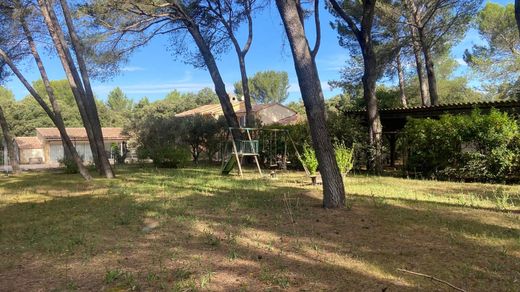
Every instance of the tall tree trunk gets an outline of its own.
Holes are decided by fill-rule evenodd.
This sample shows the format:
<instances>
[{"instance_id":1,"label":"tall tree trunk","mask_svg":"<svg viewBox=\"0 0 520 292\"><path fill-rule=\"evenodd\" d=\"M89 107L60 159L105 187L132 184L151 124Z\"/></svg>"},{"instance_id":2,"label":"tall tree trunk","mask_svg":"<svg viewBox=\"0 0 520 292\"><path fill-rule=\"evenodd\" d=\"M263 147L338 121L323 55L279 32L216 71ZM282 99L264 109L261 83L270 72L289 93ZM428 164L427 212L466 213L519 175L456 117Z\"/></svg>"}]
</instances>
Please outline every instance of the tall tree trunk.
<instances>
[{"instance_id":1,"label":"tall tree trunk","mask_svg":"<svg viewBox=\"0 0 520 292\"><path fill-rule=\"evenodd\" d=\"M428 86L431 103L433 105L438 105L439 99L437 89L437 84L435 71L434 64L429 47L426 43L422 29L418 29L419 37L424 58L428 80Z\"/></svg>"},{"instance_id":2,"label":"tall tree trunk","mask_svg":"<svg viewBox=\"0 0 520 292\"><path fill-rule=\"evenodd\" d=\"M372 30L375 12L376 0L365 0L361 2L363 6L360 29L352 19L335 0L330 0L331 5L341 18L345 21L356 38L362 51L364 66L364 73L362 78L364 99L367 107L367 116L369 127L369 138L370 144L368 164L369 168L377 173L382 173L382 127L380 119L376 94L377 68L377 59L373 45L372 34Z\"/></svg>"},{"instance_id":3,"label":"tall tree trunk","mask_svg":"<svg viewBox=\"0 0 520 292\"><path fill-rule=\"evenodd\" d=\"M401 59L401 51L399 50L396 56L396 63L398 75L399 82L400 96L400 100L403 107L407 107L407 99L405 89L406 88L404 72Z\"/></svg>"},{"instance_id":4,"label":"tall tree trunk","mask_svg":"<svg viewBox=\"0 0 520 292\"><path fill-rule=\"evenodd\" d=\"M68 4L66 0L60 0L63 13L77 61L86 95L85 96L87 114L89 117L96 145L98 149L99 160L102 170L102 171L107 178L114 178L115 175L108 159L108 155L105 149L105 147L102 130L94 95L92 89L89 76L84 58L84 51L80 40L75 29Z\"/></svg>"},{"instance_id":5,"label":"tall tree trunk","mask_svg":"<svg viewBox=\"0 0 520 292\"><path fill-rule=\"evenodd\" d=\"M215 87L215 91L219 99L226 120L229 127L240 128L237 117L226 89L214 57L210 49L201 34L198 25L190 19L186 19L185 23L189 32L194 40L203 58L211 77ZM241 136L239 132L236 131L233 133L236 139Z\"/></svg>"},{"instance_id":6,"label":"tall tree trunk","mask_svg":"<svg viewBox=\"0 0 520 292\"><path fill-rule=\"evenodd\" d=\"M92 178L88 172L87 168L83 164L82 160L72 142L66 130L59 105L56 98L47 73L37 49L31 32L23 15L21 16L20 21L32 53L38 68L54 113L54 119L51 119L59 131L61 136L65 157L74 161L78 168L79 173L88 181Z\"/></svg>"},{"instance_id":7,"label":"tall tree trunk","mask_svg":"<svg viewBox=\"0 0 520 292\"><path fill-rule=\"evenodd\" d=\"M515 17L517 25L518 30L520 35L520 0L515 0Z\"/></svg>"},{"instance_id":8,"label":"tall tree trunk","mask_svg":"<svg viewBox=\"0 0 520 292\"><path fill-rule=\"evenodd\" d=\"M244 5L244 11L248 24L248 32L247 41L242 49L235 35L236 32L233 25L234 20L226 17L219 1L215 2L218 7L214 8L209 1L209 9L221 23L225 29L235 49L238 58L241 76L242 89L246 113L246 127L253 127L255 122L252 110L250 91L245 63L245 58L250 48L253 37L252 6L254 0L245 0L240 4Z\"/></svg>"},{"instance_id":9,"label":"tall tree trunk","mask_svg":"<svg viewBox=\"0 0 520 292\"><path fill-rule=\"evenodd\" d=\"M422 106L430 106L431 104L430 96L428 86L428 84L426 80L425 67L421 53L422 51L420 42L416 39L418 38L416 29L413 27L411 27L412 43L416 64L416 68L419 82L419 86Z\"/></svg>"},{"instance_id":10,"label":"tall tree trunk","mask_svg":"<svg viewBox=\"0 0 520 292\"><path fill-rule=\"evenodd\" d=\"M39 5L42 12L43 18L46 24L54 44L68 80L81 116L84 126L86 130L90 148L91 150L96 168L100 174L103 174L103 170L99 158L98 151L89 117L87 113L85 98L85 92L71 55L66 41L53 10L45 0L38 0Z\"/></svg>"},{"instance_id":11,"label":"tall tree trunk","mask_svg":"<svg viewBox=\"0 0 520 292\"><path fill-rule=\"evenodd\" d=\"M65 141L69 149L75 149L73 144L65 130L64 124L56 120L55 114L48 106L42 98L25 78L4 51L0 49L0 57L4 60L21 82L46 113L59 130L61 138L66 140ZM80 165L78 165L78 169L80 173L86 180L90 180L92 178L86 169L81 162L81 159L78 154L74 159L79 159Z\"/></svg>"},{"instance_id":12,"label":"tall tree trunk","mask_svg":"<svg viewBox=\"0 0 520 292\"><path fill-rule=\"evenodd\" d=\"M13 174L17 174L21 172L15 150L14 145L14 138L11 134L8 125L4 112L1 106L0 107L0 127L2 131L4 140L6 145L4 145L7 149L9 161L12 169Z\"/></svg>"},{"instance_id":13,"label":"tall tree trunk","mask_svg":"<svg viewBox=\"0 0 520 292\"><path fill-rule=\"evenodd\" d=\"M310 128L313 145L316 151L320 172L323 178L323 206L326 208L339 208L345 206L345 191L342 179L335 157L334 151L326 124L324 99L316 64L313 60L302 22L298 13L299 8L295 0L276 0L276 4L280 13L290 45L301 92Z\"/></svg>"},{"instance_id":14,"label":"tall tree trunk","mask_svg":"<svg viewBox=\"0 0 520 292\"><path fill-rule=\"evenodd\" d=\"M364 74L362 78L364 99L367 105L367 116L369 127L369 139L370 143L369 156L369 168L379 174L382 172L383 165L382 156L382 127L379 114L376 94L377 66L377 62L376 57L370 37L368 37L366 42L361 45L363 53L364 65Z\"/></svg>"},{"instance_id":15,"label":"tall tree trunk","mask_svg":"<svg viewBox=\"0 0 520 292\"><path fill-rule=\"evenodd\" d=\"M246 111L246 126L249 127L254 127L255 121L254 115L253 115L251 99L250 95L250 91L246 69L245 62L245 56L243 56L240 52L239 57L239 63L241 75L241 79L244 98L244 102Z\"/></svg>"}]
</instances>

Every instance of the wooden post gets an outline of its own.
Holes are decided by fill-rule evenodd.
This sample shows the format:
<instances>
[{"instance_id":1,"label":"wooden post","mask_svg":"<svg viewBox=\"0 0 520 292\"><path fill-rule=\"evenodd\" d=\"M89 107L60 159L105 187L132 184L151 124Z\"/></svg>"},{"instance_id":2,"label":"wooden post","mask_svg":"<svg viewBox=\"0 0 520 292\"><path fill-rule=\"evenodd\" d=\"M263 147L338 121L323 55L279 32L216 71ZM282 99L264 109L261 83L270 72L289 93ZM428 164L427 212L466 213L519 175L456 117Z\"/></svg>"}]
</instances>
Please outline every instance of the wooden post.
<instances>
[{"instance_id":1,"label":"wooden post","mask_svg":"<svg viewBox=\"0 0 520 292\"><path fill-rule=\"evenodd\" d=\"M396 133L389 133L388 136L388 138L390 146L390 165L391 167L395 167L396 151L396 139L397 141Z\"/></svg>"},{"instance_id":2,"label":"wooden post","mask_svg":"<svg viewBox=\"0 0 520 292\"><path fill-rule=\"evenodd\" d=\"M288 134L289 139L294 149L296 154L304 169L307 175L308 176L310 177L311 175L309 171L303 162L303 160L293 140L292 141L292 137Z\"/></svg>"},{"instance_id":3,"label":"wooden post","mask_svg":"<svg viewBox=\"0 0 520 292\"><path fill-rule=\"evenodd\" d=\"M253 149L254 158L260 175L262 175L262 173L258 158L258 154L255 149ZM250 142L251 147L253 148L252 138L248 128L247 127L246 131L248 138Z\"/></svg>"},{"instance_id":4,"label":"wooden post","mask_svg":"<svg viewBox=\"0 0 520 292\"><path fill-rule=\"evenodd\" d=\"M240 176L243 177L243 174L241 165L241 161L239 157L238 151L236 145L234 136L232 132L232 128L229 129L229 130L231 134L232 139L233 151L234 152L238 167L239 173Z\"/></svg>"},{"instance_id":5,"label":"wooden post","mask_svg":"<svg viewBox=\"0 0 520 292\"><path fill-rule=\"evenodd\" d=\"M284 143L284 148L283 163L282 168L283 170L287 170L287 139L288 133L287 131L283 131L285 132Z\"/></svg>"},{"instance_id":6,"label":"wooden post","mask_svg":"<svg viewBox=\"0 0 520 292\"><path fill-rule=\"evenodd\" d=\"M220 148L221 148L220 150L221 168L223 168L226 162L226 158L228 151L228 143L230 131L229 130L226 134L225 142L223 144L221 143Z\"/></svg>"}]
</instances>

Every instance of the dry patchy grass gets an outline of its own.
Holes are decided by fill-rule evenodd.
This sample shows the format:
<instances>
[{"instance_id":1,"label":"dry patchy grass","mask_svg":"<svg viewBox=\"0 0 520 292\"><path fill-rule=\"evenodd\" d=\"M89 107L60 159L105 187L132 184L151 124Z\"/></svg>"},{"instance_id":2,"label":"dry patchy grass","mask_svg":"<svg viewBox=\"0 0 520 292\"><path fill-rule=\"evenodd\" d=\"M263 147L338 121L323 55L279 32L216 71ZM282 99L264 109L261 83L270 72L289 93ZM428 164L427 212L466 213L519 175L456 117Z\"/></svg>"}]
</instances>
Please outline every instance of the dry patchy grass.
<instances>
[{"instance_id":1,"label":"dry patchy grass","mask_svg":"<svg viewBox=\"0 0 520 292\"><path fill-rule=\"evenodd\" d=\"M361 176L348 177L349 207L341 210L325 210L320 207L320 189L301 183L305 180L299 172L280 175L276 181L250 175L245 178L219 176L217 168L198 168L171 170L132 167L121 169L116 180L97 179L92 182L84 182L78 176L53 173L29 173L18 177L0 178L0 291L57 291L84 290L97 291L155 290L178 291L208 290L217 291L314 291L325 290L348 291L401 291L410 290L445 291L446 287L424 279L398 272L397 267L433 275L471 291L517 291L520 286L520 187L513 186L450 183Z\"/></svg>"}]
</instances>

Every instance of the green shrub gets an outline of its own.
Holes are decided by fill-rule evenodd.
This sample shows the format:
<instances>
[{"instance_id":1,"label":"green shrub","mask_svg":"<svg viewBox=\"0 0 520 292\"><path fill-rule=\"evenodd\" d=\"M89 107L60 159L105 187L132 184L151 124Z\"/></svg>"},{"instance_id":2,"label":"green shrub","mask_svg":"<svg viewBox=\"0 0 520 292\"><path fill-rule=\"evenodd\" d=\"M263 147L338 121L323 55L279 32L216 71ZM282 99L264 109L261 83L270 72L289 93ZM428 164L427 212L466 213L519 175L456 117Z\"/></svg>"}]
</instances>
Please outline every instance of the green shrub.
<instances>
[{"instance_id":1,"label":"green shrub","mask_svg":"<svg viewBox=\"0 0 520 292\"><path fill-rule=\"evenodd\" d=\"M335 111L329 111L327 114L327 126L332 142L336 144L352 145L356 145L353 155L353 160L356 167L366 164L366 153L368 150L368 129L362 123L362 119L349 117L346 117L343 113ZM281 125L273 125L272 128L281 128L288 130L290 136L294 142L299 153L303 153L305 144L312 144L308 123L298 123L298 124L279 126ZM302 169L291 144L287 144L289 155L294 159L290 159L292 168ZM271 128L271 126L268 126L264 128Z\"/></svg>"},{"instance_id":2,"label":"green shrub","mask_svg":"<svg viewBox=\"0 0 520 292\"><path fill-rule=\"evenodd\" d=\"M347 174L353 167L353 159L354 149L352 148L348 148L342 143L340 144L336 144L334 148L335 148L335 154L337 163L341 173L343 174Z\"/></svg>"},{"instance_id":3,"label":"green shrub","mask_svg":"<svg viewBox=\"0 0 520 292\"><path fill-rule=\"evenodd\" d=\"M191 153L186 147L174 146L159 146L149 150L149 157L152 159L155 166L163 168L176 168L184 166L191 161Z\"/></svg>"},{"instance_id":4,"label":"green shrub","mask_svg":"<svg viewBox=\"0 0 520 292\"><path fill-rule=\"evenodd\" d=\"M307 143L305 143L303 149L302 162L305 167L306 167L310 174L311 175L315 175L318 168L318 161L316 157L315 150Z\"/></svg>"},{"instance_id":5,"label":"green shrub","mask_svg":"<svg viewBox=\"0 0 520 292\"><path fill-rule=\"evenodd\" d=\"M76 163L72 158L68 158L64 157L64 158L58 160L59 164L64 166L64 169L65 173L70 174L74 174L79 173L79 169Z\"/></svg>"},{"instance_id":6,"label":"green shrub","mask_svg":"<svg viewBox=\"0 0 520 292\"><path fill-rule=\"evenodd\" d=\"M328 113L327 124L332 141L337 144L352 145L356 145L353 155L354 167L357 168L361 168L367 164L367 154L370 150L369 143L368 128L363 125L363 118L345 116L342 112L336 112L332 111Z\"/></svg>"},{"instance_id":7,"label":"green shrub","mask_svg":"<svg viewBox=\"0 0 520 292\"><path fill-rule=\"evenodd\" d=\"M283 128L287 130L291 138L295 143L301 147L302 148L298 149L303 151L303 145L306 143L311 143L310 129L309 128L308 123L300 123L291 125L284 126L279 128ZM276 125L275 128L278 128Z\"/></svg>"},{"instance_id":8,"label":"green shrub","mask_svg":"<svg viewBox=\"0 0 520 292\"><path fill-rule=\"evenodd\" d=\"M154 112L144 117L135 125L133 130L136 137L136 143L138 150L137 154L140 159L146 159L148 158L159 161L159 164L163 165L162 161L168 161L163 166L175 164L177 159L169 159L171 155L183 156L185 150L190 150L192 160L196 162L200 159L200 154L205 153L211 161L220 148L220 144L227 129L227 125L224 118L215 119L210 116L198 115L180 118L176 117L172 117L168 115L164 116L158 112ZM163 146L171 144L173 148Z\"/></svg>"},{"instance_id":9,"label":"green shrub","mask_svg":"<svg viewBox=\"0 0 520 292\"><path fill-rule=\"evenodd\" d=\"M124 164L128 153L128 150L124 148L122 153L119 145L115 143L112 143L110 147L111 151L112 154L115 161L116 162L120 164Z\"/></svg>"},{"instance_id":10,"label":"green shrub","mask_svg":"<svg viewBox=\"0 0 520 292\"><path fill-rule=\"evenodd\" d=\"M204 115L196 114L198 115L182 118L182 127L184 130L179 136L179 142L183 144L189 145L192 156L194 162L198 162L200 154L206 152L208 159L211 161L216 152L218 151L219 147L227 128L227 124L224 118L215 119L213 116Z\"/></svg>"},{"instance_id":11,"label":"green shrub","mask_svg":"<svg viewBox=\"0 0 520 292\"><path fill-rule=\"evenodd\" d=\"M342 143L346 145L352 145L357 143L363 145L368 146L368 129L365 125L364 127L362 119L345 116L343 113L333 112L329 112L327 119L327 126L332 140L336 143Z\"/></svg>"},{"instance_id":12,"label":"green shrub","mask_svg":"<svg viewBox=\"0 0 520 292\"><path fill-rule=\"evenodd\" d=\"M444 179L452 179L472 181L502 181L512 174L518 163L518 153L519 128L517 122L507 114L494 110L487 114L483 114L476 110L469 115L444 115L439 120L423 119L412 119L408 121L404 131L408 153L406 164L407 170L420 172L426 176Z\"/></svg>"},{"instance_id":13,"label":"green shrub","mask_svg":"<svg viewBox=\"0 0 520 292\"><path fill-rule=\"evenodd\" d=\"M141 145L142 146L137 147L136 152L137 158L140 160L144 160L150 158L150 152L146 147Z\"/></svg>"},{"instance_id":14,"label":"green shrub","mask_svg":"<svg viewBox=\"0 0 520 292\"><path fill-rule=\"evenodd\" d=\"M288 165L289 168L294 169L303 170L302 162L298 158L294 148L295 146L299 154L303 154L303 149L305 144L311 143L310 131L307 123L297 123L299 124L285 125L274 125L264 126L263 129L282 129L287 130L288 136L286 141L284 141L284 133L278 133L277 143L274 145L269 143L270 140L272 144L273 139L272 132L266 131L261 131L259 139L260 145L260 153L262 161L267 161L275 152L282 153L286 145L287 149L287 160L291 162ZM272 146L272 150L268 149ZM293 146L292 142L294 142L294 147Z\"/></svg>"}]
</instances>

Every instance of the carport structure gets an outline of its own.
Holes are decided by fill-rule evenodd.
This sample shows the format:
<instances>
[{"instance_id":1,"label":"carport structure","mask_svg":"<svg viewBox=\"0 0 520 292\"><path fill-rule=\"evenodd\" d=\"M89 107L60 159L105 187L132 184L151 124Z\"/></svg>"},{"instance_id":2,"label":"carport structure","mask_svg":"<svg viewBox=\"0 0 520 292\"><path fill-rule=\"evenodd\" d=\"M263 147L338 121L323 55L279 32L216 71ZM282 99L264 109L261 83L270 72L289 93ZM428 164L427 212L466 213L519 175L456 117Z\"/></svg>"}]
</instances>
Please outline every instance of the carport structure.
<instances>
[{"instance_id":1,"label":"carport structure","mask_svg":"<svg viewBox=\"0 0 520 292\"><path fill-rule=\"evenodd\" d=\"M520 116L520 100L505 100L503 101L464 103L458 103L444 104L432 106L423 106L380 109L379 113L383 129L383 133L389 141L390 155L390 166L395 166L396 152L396 143L398 138L398 134L402 131L405 126L408 119L413 118L418 119L422 118L439 119L441 115L448 114L455 115L471 113L474 109L478 109L483 113L488 113L492 108L504 112L506 112L517 117ZM367 121L367 114L366 110L349 110L344 112L344 115L348 117L360 118L366 125Z\"/></svg>"}]
</instances>

